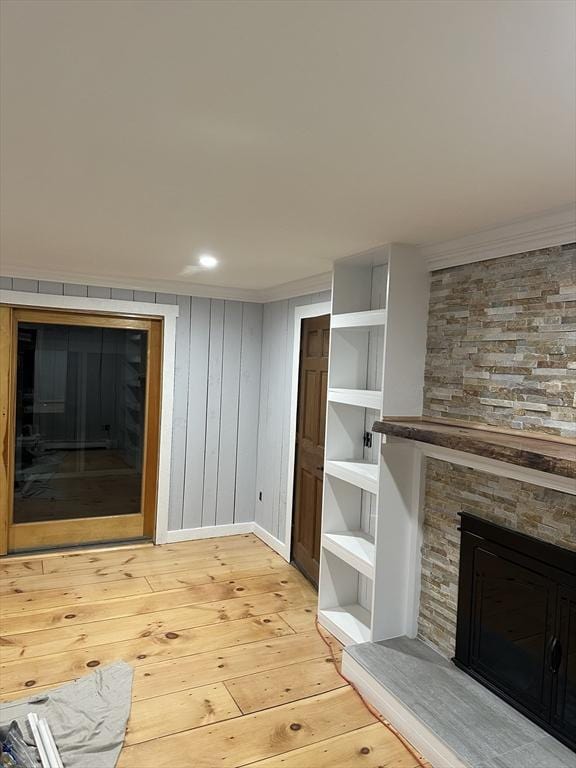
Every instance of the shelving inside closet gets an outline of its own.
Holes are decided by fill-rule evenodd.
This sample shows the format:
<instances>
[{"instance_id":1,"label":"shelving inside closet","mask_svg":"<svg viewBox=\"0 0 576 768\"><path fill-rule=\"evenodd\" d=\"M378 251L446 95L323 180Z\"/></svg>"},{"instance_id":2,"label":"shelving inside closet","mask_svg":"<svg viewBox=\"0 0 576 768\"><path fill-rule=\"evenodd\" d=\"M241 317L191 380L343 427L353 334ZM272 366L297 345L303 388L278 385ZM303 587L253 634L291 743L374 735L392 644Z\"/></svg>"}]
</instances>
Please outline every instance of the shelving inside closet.
<instances>
[{"instance_id":1,"label":"shelving inside closet","mask_svg":"<svg viewBox=\"0 0 576 768\"><path fill-rule=\"evenodd\" d=\"M372 434L372 423L382 416L421 414L426 335L428 276L422 257L416 248L394 244L335 263L333 278L332 311L319 597L319 621L346 644L377 640L411 632L411 602L415 597L415 576L408 568L417 558L418 504L413 493L415 473L420 470L414 448L392 443L381 446L379 436Z\"/></svg>"}]
</instances>

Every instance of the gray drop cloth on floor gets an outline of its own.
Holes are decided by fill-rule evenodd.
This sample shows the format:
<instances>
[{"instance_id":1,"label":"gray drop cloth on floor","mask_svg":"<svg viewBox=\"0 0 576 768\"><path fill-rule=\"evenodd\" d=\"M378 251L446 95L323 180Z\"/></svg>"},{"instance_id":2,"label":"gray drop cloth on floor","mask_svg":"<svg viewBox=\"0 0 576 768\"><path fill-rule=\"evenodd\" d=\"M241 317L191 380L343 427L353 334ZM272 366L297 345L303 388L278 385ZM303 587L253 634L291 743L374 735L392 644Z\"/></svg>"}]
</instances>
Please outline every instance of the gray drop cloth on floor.
<instances>
[{"instance_id":1,"label":"gray drop cloth on floor","mask_svg":"<svg viewBox=\"0 0 576 768\"><path fill-rule=\"evenodd\" d=\"M123 743L131 706L133 671L132 667L124 662L117 662L80 679L29 698L0 704L0 728L3 732L12 721L17 721L28 743L33 745L27 720L28 713L34 712L48 721L61 756L65 768L115 768Z\"/></svg>"}]
</instances>

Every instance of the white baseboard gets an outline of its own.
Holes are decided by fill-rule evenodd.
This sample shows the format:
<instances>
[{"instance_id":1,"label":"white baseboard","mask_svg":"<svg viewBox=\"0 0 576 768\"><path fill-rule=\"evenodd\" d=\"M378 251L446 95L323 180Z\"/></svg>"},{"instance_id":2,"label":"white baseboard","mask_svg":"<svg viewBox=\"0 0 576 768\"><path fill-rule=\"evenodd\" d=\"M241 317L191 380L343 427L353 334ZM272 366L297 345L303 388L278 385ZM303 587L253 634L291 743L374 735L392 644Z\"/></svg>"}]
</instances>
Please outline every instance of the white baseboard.
<instances>
[{"instance_id":1,"label":"white baseboard","mask_svg":"<svg viewBox=\"0 0 576 768\"><path fill-rule=\"evenodd\" d=\"M342 674L353 683L365 699L407 739L435 768L469 768L461 760L400 701L381 685L357 662L345 651L342 658Z\"/></svg>"},{"instance_id":2,"label":"white baseboard","mask_svg":"<svg viewBox=\"0 0 576 768\"><path fill-rule=\"evenodd\" d=\"M242 535L249 533L253 533L288 562L290 562L290 547L282 542L267 531L263 527L256 523L252 522L235 523L224 525L209 526L169 531L167 533L166 543L174 543L226 536Z\"/></svg>"},{"instance_id":3,"label":"white baseboard","mask_svg":"<svg viewBox=\"0 0 576 768\"><path fill-rule=\"evenodd\" d=\"M237 523L184 529L169 531L167 533L166 543L173 543L225 536L241 535L254 532L254 522L245 522L243 523Z\"/></svg>"},{"instance_id":4,"label":"white baseboard","mask_svg":"<svg viewBox=\"0 0 576 768\"><path fill-rule=\"evenodd\" d=\"M252 530L254 534L275 551L288 562L290 562L290 546L282 542L271 534L261 526L254 522Z\"/></svg>"}]
</instances>

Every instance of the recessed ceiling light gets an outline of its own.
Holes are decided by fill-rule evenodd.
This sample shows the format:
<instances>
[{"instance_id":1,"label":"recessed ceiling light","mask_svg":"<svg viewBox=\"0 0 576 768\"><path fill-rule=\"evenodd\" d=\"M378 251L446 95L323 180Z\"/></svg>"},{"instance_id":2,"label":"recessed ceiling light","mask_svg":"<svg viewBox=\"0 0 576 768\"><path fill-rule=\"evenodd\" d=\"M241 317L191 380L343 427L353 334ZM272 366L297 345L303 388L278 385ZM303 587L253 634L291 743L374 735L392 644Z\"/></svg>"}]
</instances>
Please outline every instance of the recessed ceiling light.
<instances>
[{"instance_id":1,"label":"recessed ceiling light","mask_svg":"<svg viewBox=\"0 0 576 768\"><path fill-rule=\"evenodd\" d=\"M202 267L209 268L213 268L218 265L218 260L214 256L210 254L203 254L199 256L198 262Z\"/></svg>"}]
</instances>

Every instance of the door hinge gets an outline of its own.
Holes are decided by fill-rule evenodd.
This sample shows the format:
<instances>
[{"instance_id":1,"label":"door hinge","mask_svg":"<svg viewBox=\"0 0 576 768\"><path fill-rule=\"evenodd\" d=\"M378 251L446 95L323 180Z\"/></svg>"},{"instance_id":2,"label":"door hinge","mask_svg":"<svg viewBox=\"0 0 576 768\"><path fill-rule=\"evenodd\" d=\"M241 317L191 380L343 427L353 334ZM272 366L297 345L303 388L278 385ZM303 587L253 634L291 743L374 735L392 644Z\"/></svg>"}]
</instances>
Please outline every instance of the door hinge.
<instances>
[{"instance_id":1,"label":"door hinge","mask_svg":"<svg viewBox=\"0 0 576 768\"><path fill-rule=\"evenodd\" d=\"M369 448L373 447L372 446L372 433L368 431L367 430L364 434L363 439L363 443L364 447Z\"/></svg>"}]
</instances>

